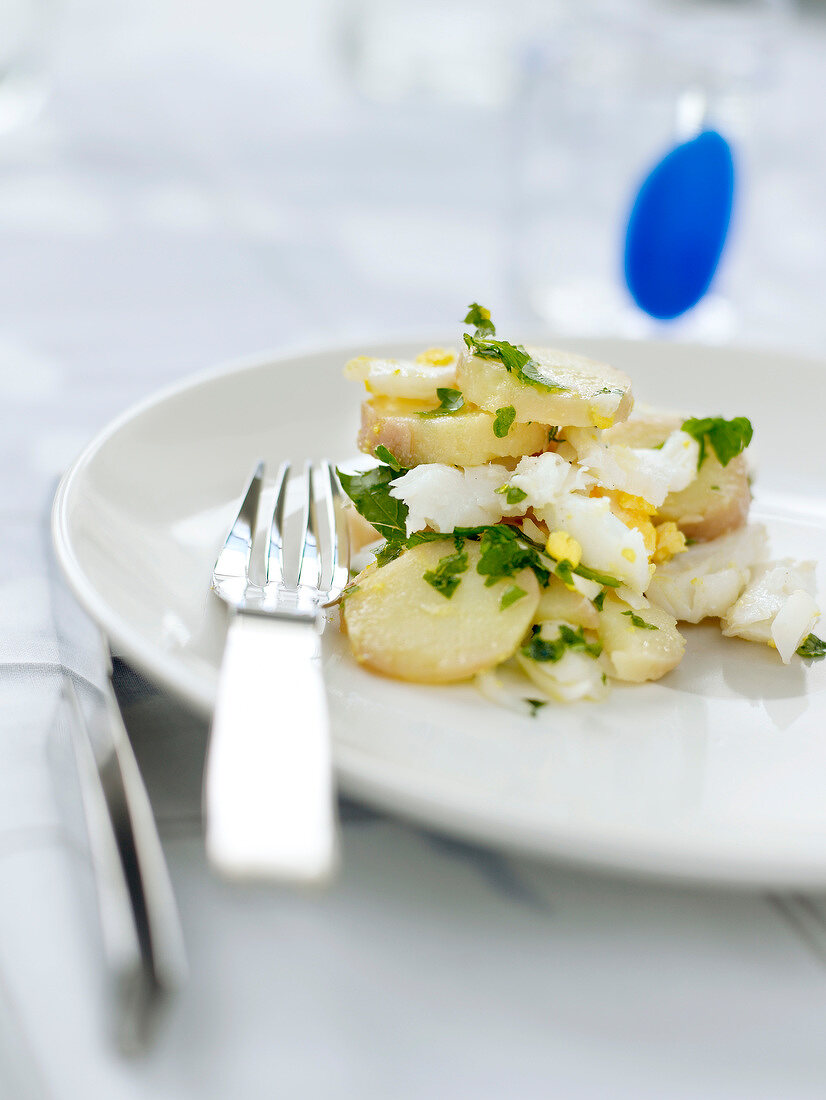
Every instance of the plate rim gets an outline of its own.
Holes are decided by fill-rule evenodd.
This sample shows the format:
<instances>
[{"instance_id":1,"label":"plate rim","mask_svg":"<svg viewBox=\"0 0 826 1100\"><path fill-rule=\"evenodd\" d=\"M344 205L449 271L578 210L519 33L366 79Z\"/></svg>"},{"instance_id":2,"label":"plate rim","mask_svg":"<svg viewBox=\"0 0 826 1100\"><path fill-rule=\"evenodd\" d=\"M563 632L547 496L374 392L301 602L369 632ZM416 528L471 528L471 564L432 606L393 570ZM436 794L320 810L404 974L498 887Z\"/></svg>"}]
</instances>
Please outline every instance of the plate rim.
<instances>
[{"instance_id":1,"label":"plate rim","mask_svg":"<svg viewBox=\"0 0 826 1100\"><path fill-rule=\"evenodd\" d=\"M771 887L826 888L826 857L817 865L804 859L790 866L778 856L758 860L730 845L701 856L696 838L691 851L679 852L671 841L668 846L653 845L648 831L644 844L634 843L634 829L627 830L618 844L599 830L568 835L545 824L540 830L529 821L512 818L505 832L499 819L491 827L470 804L447 803L417 793L398 778L395 766L380 762L355 749L340 745L334 750L338 783L346 793L424 828L436 827L463 839L518 853L607 872L670 882L751 890ZM206 718L210 718L215 695L197 672L167 658L111 607L86 574L75 553L69 531L69 514L74 488L88 465L108 440L147 411L202 385L249 370L278 368L296 358L380 345L428 343L444 338L444 334L405 331L367 339L309 341L287 345L275 351L253 353L189 373L151 392L126 408L91 437L59 481L51 509L51 536L57 563L76 599L118 649L145 676ZM779 351L743 345L709 345L690 341L638 339L600 335L557 336L551 338L561 343L618 344L651 348L696 350L769 357ZM788 349L781 353L799 362L826 368L826 359Z\"/></svg>"}]
</instances>

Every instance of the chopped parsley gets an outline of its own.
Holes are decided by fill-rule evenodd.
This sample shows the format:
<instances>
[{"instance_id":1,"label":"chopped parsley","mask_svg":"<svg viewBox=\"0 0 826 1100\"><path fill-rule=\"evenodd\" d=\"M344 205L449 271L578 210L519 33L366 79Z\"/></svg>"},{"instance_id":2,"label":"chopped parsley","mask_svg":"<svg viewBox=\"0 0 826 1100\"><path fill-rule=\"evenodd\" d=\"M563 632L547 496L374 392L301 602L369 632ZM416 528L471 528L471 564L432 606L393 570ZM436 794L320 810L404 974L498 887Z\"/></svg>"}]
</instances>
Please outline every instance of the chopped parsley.
<instances>
[{"instance_id":1,"label":"chopped parsley","mask_svg":"<svg viewBox=\"0 0 826 1100\"><path fill-rule=\"evenodd\" d=\"M649 623L630 609L622 612L623 615L629 617L634 627L639 629L654 630L658 630L659 628L653 624Z\"/></svg>"},{"instance_id":2,"label":"chopped parsley","mask_svg":"<svg viewBox=\"0 0 826 1100\"><path fill-rule=\"evenodd\" d=\"M435 570L423 573L423 579L437 591L446 598L451 598L460 583L460 575L468 570L469 557L461 538L456 538L454 543L455 547L455 552L440 559Z\"/></svg>"},{"instance_id":3,"label":"chopped parsley","mask_svg":"<svg viewBox=\"0 0 826 1100\"><path fill-rule=\"evenodd\" d=\"M435 391L440 402L439 406L435 409L419 412L418 415L422 417L437 417L454 414L460 410L464 405L464 399L462 394L459 390L447 387L440 387Z\"/></svg>"},{"instance_id":4,"label":"chopped parsley","mask_svg":"<svg viewBox=\"0 0 826 1100\"><path fill-rule=\"evenodd\" d=\"M751 442L753 435L752 423L746 417L737 417L731 420L727 420L721 417L708 417L706 418L691 418L682 423L682 429L696 439L699 444L698 470L705 459L707 446L711 447L723 467L727 466L730 461L741 453Z\"/></svg>"},{"instance_id":5,"label":"chopped parsley","mask_svg":"<svg viewBox=\"0 0 826 1100\"><path fill-rule=\"evenodd\" d=\"M505 610L519 600L527 595L526 591L517 585L510 585L503 594L500 601L500 610Z\"/></svg>"},{"instance_id":6,"label":"chopped parsley","mask_svg":"<svg viewBox=\"0 0 826 1100\"><path fill-rule=\"evenodd\" d=\"M552 640L542 638L539 628L534 628L535 632L528 643L520 648L522 655L537 662L558 662L568 650L583 652L594 658L600 657L602 646L600 642L587 642L582 626L575 630L564 624L560 624L558 637Z\"/></svg>"},{"instance_id":7,"label":"chopped parsley","mask_svg":"<svg viewBox=\"0 0 826 1100\"><path fill-rule=\"evenodd\" d=\"M498 438L503 438L507 436L516 418L516 409L512 406L506 406L496 410L493 428L494 435Z\"/></svg>"},{"instance_id":8,"label":"chopped parsley","mask_svg":"<svg viewBox=\"0 0 826 1100\"><path fill-rule=\"evenodd\" d=\"M531 717L536 717L538 710L547 705L547 700L544 700L532 698L526 698L524 701L531 707Z\"/></svg>"},{"instance_id":9,"label":"chopped parsley","mask_svg":"<svg viewBox=\"0 0 826 1100\"><path fill-rule=\"evenodd\" d=\"M596 581L604 586L614 588L618 588L621 584L620 580L611 576L592 569L582 564L578 564L572 571L584 579Z\"/></svg>"},{"instance_id":10,"label":"chopped parsley","mask_svg":"<svg viewBox=\"0 0 826 1100\"><path fill-rule=\"evenodd\" d=\"M799 656L806 659L815 660L823 659L826 655L826 642L811 632L801 644L796 651Z\"/></svg>"},{"instance_id":11,"label":"chopped parsley","mask_svg":"<svg viewBox=\"0 0 826 1100\"><path fill-rule=\"evenodd\" d=\"M486 577L486 586L491 586L501 579L511 577L525 568L531 568L542 586L547 585L550 575L550 569L545 565L536 549L519 538L517 531L508 524L483 527L480 542L480 557L477 567L477 572Z\"/></svg>"},{"instance_id":12,"label":"chopped parsley","mask_svg":"<svg viewBox=\"0 0 826 1100\"><path fill-rule=\"evenodd\" d=\"M397 458L384 445L380 444L375 449L374 456L387 465L393 470L399 473L405 472Z\"/></svg>"},{"instance_id":13,"label":"chopped parsley","mask_svg":"<svg viewBox=\"0 0 826 1100\"><path fill-rule=\"evenodd\" d=\"M602 612L607 589L603 588L594 598L592 602L598 611Z\"/></svg>"},{"instance_id":14,"label":"chopped parsley","mask_svg":"<svg viewBox=\"0 0 826 1100\"><path fill-rule=\"evenodd\" d=\"M528 493L518 487L506 484L494 490L496 493L505 495L505 498L508 505L512 505L520 503L527 498Z\"/></svg>"},{"instance_id":15,"label":"chopped parsley","mask_svg":"<svg viewBox=\"0 0 826 1100\"><path fill-rule=\"evenodd\" d=\"M476 330L473 335L465 333L464 341L468 349L479 358L500 361L507 371L524 384L530 385L546 393L567 391L567 387L549 382L538 364L523 347L514 345L506 341L492 339L496 333L495 327L490 318L490 311L473 302L465 319L465 324L474 325Z\"/></svg>"},{"instance_id":16,"label":"chopped parsley","mask_svg":"<svg viewBox=\"0 0 826 1100\"><path fill-rule=\"evenodd\" d=\"M558 435L559 429L560 430L558 426L549 426L548 442L560 441L561 437Z\"/></svg>"},{"instance_id":17,"label":"chopped parsley","mask_svg":"<svg viewBox=\"0 0 826 1100\"><path fill-rule=\"evenodd\" d=\"M390 495L390 483L406 471L401 468L397 470L388 465L382 465L362 473L348 474L338 469L337 473L342 487L352 501L360 515L375 527L379 534L387 540L389 546L383 549L382 554L395 544L398 553L401 548L398 544L403 543L407 536L406 523L408 509L406 504ZM382 565L391 558L385 557Z\"/></svg>"},{"instance_id":18,"label":"chopped parsley","mask_svg":"<svg viewBox=\"0 0 826 1100\"><path fill-rule=\"evenodd\" d=\"M471 325L475 327L476 331L475 335L480 337L485 336L495 336L495 327L491 320L490 311L486 308L481 306L477 303L472 303L464 320L464 325Z\"/></svg>"}]
</instances>

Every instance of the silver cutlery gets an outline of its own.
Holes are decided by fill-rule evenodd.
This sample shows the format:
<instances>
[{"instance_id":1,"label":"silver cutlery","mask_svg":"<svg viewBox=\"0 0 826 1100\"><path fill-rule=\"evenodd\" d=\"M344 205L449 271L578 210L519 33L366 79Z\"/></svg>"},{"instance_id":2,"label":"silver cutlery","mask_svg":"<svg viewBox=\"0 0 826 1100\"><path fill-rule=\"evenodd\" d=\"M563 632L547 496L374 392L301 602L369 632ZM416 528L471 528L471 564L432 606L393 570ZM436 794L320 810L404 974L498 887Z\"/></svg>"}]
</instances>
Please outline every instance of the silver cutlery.
<instances>
[{"instance_id":1,"label":"silver cutlery","mask_svg":"<svg viewBox=\"0 0 826 1100\"><path fill-rule=\"evenodd\" d=\"M260 547L256 534L265 465L258 465L246 489L240 509L214 566L212 588L231 610L207 757L204 786L207 855L215 867L227 876L318 883L331 877L338 858L328 712L319 656L323 606L339 597L349 578L349 546L337 476L326 461L315 468L305 465L298 518L286 515L290 464L281 465L274 490L275 502L266 528L262 577L256 581L250 566Z\"/></svg>"},{"instance_id":2,"label":"silver cutlery","mask_svg":"<svg viewBox=\"0 0 826 1100\"><path fill-rule=\"evenodd\" d=\"M63 694L50 755L58 800L74 850L84 854L92 873L89 880L96 904L109 998L108 1018L113 1028L115 1041L123 1053L136 1053L149 1044L164 1005L186 980L187 964L177 904L149 798L124 723L112 682L111 653L101 630L81 608L63 580L56 562L50 574L51 600L63 674Z\"/></svg>"}]
</instances>

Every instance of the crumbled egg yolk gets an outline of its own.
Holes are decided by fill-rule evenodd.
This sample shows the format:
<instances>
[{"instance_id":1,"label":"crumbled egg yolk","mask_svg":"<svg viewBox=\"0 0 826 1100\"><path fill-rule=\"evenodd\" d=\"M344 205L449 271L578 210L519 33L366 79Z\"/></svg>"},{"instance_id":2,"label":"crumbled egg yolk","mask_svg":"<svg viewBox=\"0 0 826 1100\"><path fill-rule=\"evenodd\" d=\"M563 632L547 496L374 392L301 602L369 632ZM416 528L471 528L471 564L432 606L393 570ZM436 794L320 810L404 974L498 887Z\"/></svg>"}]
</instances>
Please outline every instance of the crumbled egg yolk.
<instances>
[{"instance_id":1,"label":"crumbled egg yolk","mask_svg":"<svg viewBox=\"0 0 826 1100\"><path fill-rule=\"evenodd\" d=\"M657 509L643 498L620 490L607 490L597 487L591 491L591 496L606 496L610 499L612 512L629 528L636 528L642 535L646 551L650 557L657 550L657 531L649 517L656 515Z\"/></svg>"},{"instance_id":2,"label":"crumbled egg yolk","mask_svg":"<svg viewBox=\"0 0 826 1100\"><path fill-rule=\"evenodd\" d=\"M683 552L687 549L685 536L674 522L669 521L662 524L655 529L656 539L656 546L651 559L656 565L667 561L676 554Z\"/></svg>"},{"instance_id":3,"label":"crumbled egg yolk","mask_svg":"<svg viewBox=\"0 0 826 1100\"><path fill-rule=\"evenodd\" d=\"M568 560L573 568L580 564L582 557L582 549L580 543L565 531L557 530L549 535L546 545L546 552L557 561Z\"/></svg>"},{"instance_id":4,"label":"crumbled egg yolk","mask_svg":"<svg viewBox=\"0 0 826 1100\"><path fill-rule=\"evenodd\" d=\"M454 362L455 358L455 354L452 350L441 347L431 347L416 356L416 362L424 365L439 366L447 366Z\"/></svg>"}]
</instances>

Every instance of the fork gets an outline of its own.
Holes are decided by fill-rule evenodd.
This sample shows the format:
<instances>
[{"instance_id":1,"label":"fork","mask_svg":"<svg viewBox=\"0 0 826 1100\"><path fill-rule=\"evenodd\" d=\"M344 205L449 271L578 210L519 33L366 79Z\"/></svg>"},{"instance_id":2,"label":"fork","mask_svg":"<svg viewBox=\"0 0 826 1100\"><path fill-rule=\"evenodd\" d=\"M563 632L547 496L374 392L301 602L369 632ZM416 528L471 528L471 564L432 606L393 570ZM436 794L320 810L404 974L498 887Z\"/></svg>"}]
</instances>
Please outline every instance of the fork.
<instances>
[{"instance_id":1,"label":"fork","mask_svg":"<svg viewBox=\"0 0 826 1100\"><path fill-rule=\"evenodd\" d=\"M231 609L207 757L204 786L207 855L215 868L232 877L322 882L332 875L338 858L328 714L320 661L320 628L323 623L322 608L339 597L349 578L349 545L337 477L328 462L321 462L314 474L311 464L305 465L300 522L288 531L284 521L291 464L281 464L276 481L275 502L266 537L263 583L252 581L250 571L265 467L259 462L247 487L237 516L215 563L211 588Z\"/></svg>"}]
</instances>

